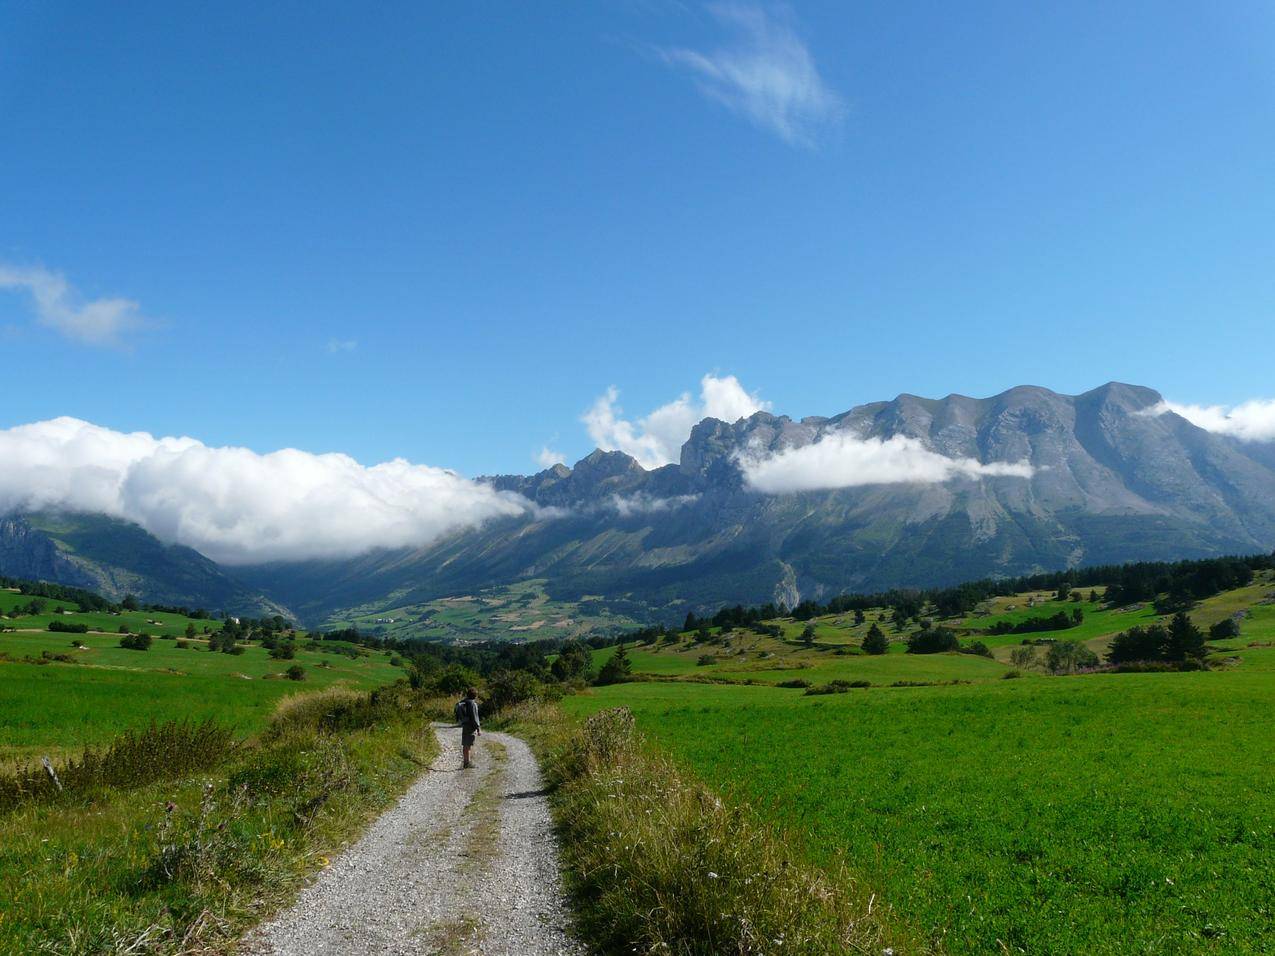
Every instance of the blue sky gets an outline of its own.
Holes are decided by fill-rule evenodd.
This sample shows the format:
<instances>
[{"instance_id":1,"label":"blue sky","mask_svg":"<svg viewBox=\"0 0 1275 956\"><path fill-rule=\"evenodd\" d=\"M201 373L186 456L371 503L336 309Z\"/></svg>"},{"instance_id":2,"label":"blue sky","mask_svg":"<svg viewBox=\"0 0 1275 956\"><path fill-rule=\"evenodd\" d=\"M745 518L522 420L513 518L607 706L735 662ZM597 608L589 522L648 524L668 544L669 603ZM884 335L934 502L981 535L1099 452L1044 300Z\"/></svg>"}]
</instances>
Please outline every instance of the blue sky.
<instances>
[{"instance_id":1,"label":"blue sky","mask_svg":"<svg viewBox=\"0 0 1275 956\"><path fill-rule=\"evenodd\" d=\"M778 413L828 414L900 393L985 395L1024 382L1075 392L1115 379L1153 385L1178 402L1234 404L1271 395L1275 293L1275 15L1267 4L795 3L789 6L618 1L565 4L21 4L0 9L0 348L4 357L2 428L69 414L115 430L194 436L209 444L347 452L367 463L399 456L472 474L533 470L544 445L573 460L594 444L580 418L614 385L625 415L636 419L688 392L694 410L703 375L731 376Z\"/></svg>"}]
</instances>

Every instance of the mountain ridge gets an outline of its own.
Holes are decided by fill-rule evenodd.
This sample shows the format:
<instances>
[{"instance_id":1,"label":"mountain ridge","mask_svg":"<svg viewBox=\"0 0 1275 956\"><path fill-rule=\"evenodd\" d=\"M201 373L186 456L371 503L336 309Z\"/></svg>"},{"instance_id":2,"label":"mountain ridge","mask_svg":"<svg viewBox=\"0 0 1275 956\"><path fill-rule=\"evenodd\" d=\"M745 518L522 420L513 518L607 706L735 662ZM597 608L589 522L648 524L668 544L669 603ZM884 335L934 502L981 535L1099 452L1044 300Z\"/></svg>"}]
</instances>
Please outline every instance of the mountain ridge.
<instances>
[{"instance_id":1,"label":"mountain ridge","mask_svg":"<svg viewBox=\"0 0 1275 956\"><path fill-rule=\"evenodd\" d=\"M420 547L374 550L354 558L237 567L222 577L312 623L346 607L416 603L541 578L550 597L567 602L597 595L627 611L667 620L719 606L896 587L944 585L972 577L1021 574L1085 564L1195 557L1275 549L1275 445L1253 445L1203 430L1170 410L1153 388L1113 382L1074 396L1022 385L983 399L954 393L938 400L901 392L894 400L861 404L835 416L797 418L760 411L731 423L707 417L694 425L675 462L648 469L624 452L597 449L570 467L560 463L531 475L498 475L478 479L500 490L520 494L533 505L525 516L499 518ZM941 480L913 480L766 493L749 486L747 463L805 452L824 440L904 445L923 454L976 463ZM24 539L30 561L67 572L67 555L34 538ZM986 466L1026 463L1018 474L989 474ZM0 572L14 551L0 536Z\"/></svg>"}]
</instances>

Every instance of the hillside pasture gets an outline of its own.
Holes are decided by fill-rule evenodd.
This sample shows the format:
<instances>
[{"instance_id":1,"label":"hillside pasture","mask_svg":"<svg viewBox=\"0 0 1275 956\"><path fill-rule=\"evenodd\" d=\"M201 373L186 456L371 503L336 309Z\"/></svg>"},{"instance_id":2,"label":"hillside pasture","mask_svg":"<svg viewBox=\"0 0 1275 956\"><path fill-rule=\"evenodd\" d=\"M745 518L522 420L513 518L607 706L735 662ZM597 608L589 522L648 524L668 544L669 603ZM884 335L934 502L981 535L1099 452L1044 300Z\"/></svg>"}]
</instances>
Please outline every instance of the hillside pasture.
<instances>
[{"instance_id":1,"label":"hillside pasture","mask_svg":"<svg viewBox=\"0 0 1275 956\"><path fill-rule=\"evenodd\" d=\"M1205 673L1095 675L919 688L879 688L811 698L798 690L663 682L614 685L563 703L579 715L618 704L632 708L642 729L708 784L784 828L804 857L830 865L844 860L914 929L951 953L1018 952L1258 952L1275 931L1275 783L1268 770L1275 756L1267 715L1275 704L1275 682L1262 670Z\"/></svg>"},{"instance_id":2,"label":"hillside pasture","mask_svg":"<svg viewBox=\"0 0 1275 956\"><path fill-rule=\"evenodd\" d=\"M215 718L246 734L263 727L282 695L339 684L366 689L393 681L404 672L390 664L388 654L375 652L352 659L332 649L311 651L298 641L294 660L273 660L262 646L249 645L241 655L208 652L206 640L191 640L187 648L178 648L176 640L156 639L147 652L119 648L119 635L22 632L0 634L0 683L0 760L80 748L107 741L124 729L167 720ZM30 663L28 659L40 659L44 652L70 656L74 662ZM283 678L292 663L305 668L305 680L299 683ZM73 643L84 644L85 650L74 649Z\"/></svg>"}]
</instances>

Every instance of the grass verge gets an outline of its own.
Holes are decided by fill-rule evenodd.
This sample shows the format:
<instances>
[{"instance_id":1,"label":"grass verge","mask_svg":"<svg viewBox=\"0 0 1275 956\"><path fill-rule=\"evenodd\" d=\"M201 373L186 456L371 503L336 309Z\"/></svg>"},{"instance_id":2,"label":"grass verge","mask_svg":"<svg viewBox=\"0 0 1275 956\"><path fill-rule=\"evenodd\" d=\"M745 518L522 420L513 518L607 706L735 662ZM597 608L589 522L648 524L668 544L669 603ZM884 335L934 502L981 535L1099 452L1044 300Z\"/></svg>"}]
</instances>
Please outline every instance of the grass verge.
<instances>
[{"instance_id":1,"label":"grass verge","mask_svg":"<svg viewBox=\"0 0 1275 956\"><path fill-rule=\"evenodd\" d=\"M240 933L290 898L306 878L391 802L433 759L435 745L418 698L402 686L318 705L282 707L279 719L260 740L234 749L224 762L203 772L123 790L98 783L82 792L71 788L53 798L28 801L0 816L0 952L76 954L213 952L229 950Z\"/></svg>"},{"instance_id":2,"label":"grass verge","mask_svg":"<svg viewBox=\"0 0 1275 956\"><path fill-rule=\"evenodd\" d=\"M844 870L819 870L806 865L790 852L787 838L742 807L725 804L707 788L685 776L639 737L627 707L600 712L574 728L555 708L541 706L516 723L542 754L561 833L563 860L582 935L603 952L678 954L825 954L835 952L881 953L887 948L887 915L882 904Z\"/></svg>"}]
</instances>

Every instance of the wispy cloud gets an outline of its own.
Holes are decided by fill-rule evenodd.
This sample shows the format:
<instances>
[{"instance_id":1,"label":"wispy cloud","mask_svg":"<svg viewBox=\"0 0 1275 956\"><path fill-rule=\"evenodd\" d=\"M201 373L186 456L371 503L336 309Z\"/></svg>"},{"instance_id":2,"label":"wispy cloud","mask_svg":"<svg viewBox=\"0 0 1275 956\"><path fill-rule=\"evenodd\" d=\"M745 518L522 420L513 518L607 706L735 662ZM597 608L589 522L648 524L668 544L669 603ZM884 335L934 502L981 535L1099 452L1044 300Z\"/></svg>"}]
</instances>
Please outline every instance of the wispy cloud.
<instances>
[{"instance_id":1,"label":"wispy cloud","mask_svg":"<svg viewBox=\"0 0 1275 956\"><path fill-rule=\"evenodd\" d=\"M357 349L358 345L358 341L353 339L344 339L332 338L328 340L326 348L329 353L336 354L347 352L351 352Z\"/></svg>"},{"instance_id":2,"label":"wispy cloud","mask_svg":"<svg viewBox=\"0 0 1275 956\"><path fill-rule=\"evenodd\" d=\"M138 302L122 298L102 298L84 301L62 275L39 267L22 267L0 264L0 289L24 292L30 297L37 321L73 341L91 346L119 346L125 344L126 336L145 327L148 323L141 313Z\"/></svg>"},{"instance_id":3,"label":"wispy cloud","mask_svg":"<svg viewBox=\"0 0 1275 956\"><path fill-rule=\"evenodd\" d=\"M565 457L561 452L555 451L545 444L533 458L542 469L550 468L556 464L565 463Z\"/></svg>"},{"instance_id":4,"label":"wispy cloud","mask_svg":"<svg viewBox=\"0 0 1275 956\"><path fill-rule=\"evenodd\" d=\"M592 440L602 450L620 450L630 455L647 469L678 461L681 447L695 425L706 416L732 422L769 407L754 394L748 393L735 376L718 377L710 374L701 379L700 397L697 402L688 392L637 420L625 419L618 404L619 390L613 386L598 398L582 419Z\"/></svg>"},{"instance_id":5,"label":"wispy cloud","mask_svg":"<svg viewBox=\"0 0 1275 956\"><path fill-rule=\"evenodd\" d=\"M919 483L933 484L959 477L975 478L1004 476L1026 478L1035 472L1028 462L1004 462L982 463L972 458L950 458L926 448L919 440L901 435L886 439L862 438L843 432L835 432L810 445L786 449L774 454L740 455L738 461L748 486L758 491L774 494L833 489L875 484Z\"/></svg>"},{"instance_id":6,"label":"wispy cloud","mask_svg":"<svg viewBox=\"0 0 1275 956\"><path fill-rule=\"evenodd\" d=\"M815 145L823 131L840 123L845 111L842 98L823 81L808 47L796 31L791 12L785 7L767 7L756 4L730 2L710 5L709 11L731 36L731 42L711 52L686 48L659 48L656 52L670 66L690 72L703 95L748 119L760 128L774 133L791 144L809 147Z\"/></svg>"},{"instance_id":7,"label":"wispy cloud","mask_svg":"<svg viewBox=\"0 0 1275 956\"><path fill-rule=\"evenodd\" d=\"M1208 406L1164 401L1147 410L1148 414L1158 415L1169 412L1176 413L1199 427L1212 432L1229 435L1243 441L1275 441L1275 399L1254 399L1235 406L1214 405Z\"/></svg>"}]
</instances>

